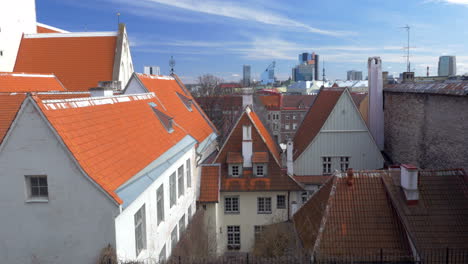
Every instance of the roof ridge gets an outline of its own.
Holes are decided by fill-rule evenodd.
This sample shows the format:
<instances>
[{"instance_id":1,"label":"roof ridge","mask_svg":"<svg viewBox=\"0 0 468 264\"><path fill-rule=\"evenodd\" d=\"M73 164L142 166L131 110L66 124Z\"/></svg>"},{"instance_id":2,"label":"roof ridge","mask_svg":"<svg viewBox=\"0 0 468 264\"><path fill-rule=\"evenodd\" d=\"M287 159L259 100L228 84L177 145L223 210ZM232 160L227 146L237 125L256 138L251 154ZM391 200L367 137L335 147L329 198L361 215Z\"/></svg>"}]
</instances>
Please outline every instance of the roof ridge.
<instances>
[{"instance_id":1,"label":"roof ridge","mask_svg":"<svg viewBox=\"0 0 468 264\"><path fill-rule=\"evenodd\" d=\"M105 97L93 97L75 98L63 99L43 100L36 98L45 106L46 110L66 109L75 108L79 108L92 106L110 104L114 104L132 101L148 100L154 98L154 93L146 93L144 94L118 95L111 96Z\"/></svg>"},{"instance_id":2,"label":"roof ridge","mask_svg":"<svg viewBox=\"0 0 468 264\"><path fill-rule=\"evenodd\" d=\"M40 33L28 34L24 34L23 38L27 39L40 38L63 38L84 37L117 37L119 32L115 31L97 31L95 32L84 32L62 33Z\"/></svg>"}]
</instances>

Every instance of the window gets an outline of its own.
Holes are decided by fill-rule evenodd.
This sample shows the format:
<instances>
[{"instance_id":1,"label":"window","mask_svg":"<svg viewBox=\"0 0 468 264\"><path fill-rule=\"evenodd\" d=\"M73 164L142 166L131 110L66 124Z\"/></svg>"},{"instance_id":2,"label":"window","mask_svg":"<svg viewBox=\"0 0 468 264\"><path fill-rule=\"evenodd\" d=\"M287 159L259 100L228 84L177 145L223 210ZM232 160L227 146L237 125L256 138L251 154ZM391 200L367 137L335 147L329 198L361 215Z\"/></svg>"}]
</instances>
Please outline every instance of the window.
<instances>
[{"instance_id":1,"label":"window","mask_svg":"<svg viewBox=\"0 0 468 264\"><path fill-rule=\"evenodd\" d=\"M173 229L171 233L171 247L172 249L170 250L174 250L176 246L178 241L177 234L177 224Z\"/></svg>"},{"instance_id":2,"label":"window","mask_svg":"<svg viewBox=\"0 0 468 264\"><path fill-rule=\"evenodd\" d=\"M271 115L269 113L268 115L268 120L272 119L271 118Z\"/></svg>"},{"instance_id":3,"label":"window","mask_svg":"<svg viewBox=\"0 0 468 264\"><path fill-rule=\"evenodd\" d=\"M166 246L164 245L160 252L159 257L159 263L164 263L166 260Z\"/></svg>"},{"instance_id":4,"label":"window","mask_svg":"<svg viewBox=\"0 0 468 264\"><path fill-rule=\"evenodd\" d=\"M241 175L242 167L240 164L229 164L229 175L232 177L239 177Z\"/></svg>"},{"instance_id":5,"label":"window","mask_svg":"<svg viewBox=\"0 0 468 264\"><path fill-rule=\"evenodd\" d=\"M277 209L285 209L286 207L286 202L285 195L277 195Z\"/></svg>"},{"instance_id":6,"label":"window","mask_svg":"<svg viewBox=\"0 0 468 264\"><path fill-rule=\"evenodd\" d=\"M184 214L179 221L179 236L183 236L182 235L185 231L185 214Z\"/></svg>"},{"instance_id":7,"label":"window","mask_svg":"<svg viewBox=\"0 0 468 264\"><path fill-rule=\"evenodd\" d=\"M349 157L340 157L340 167L342 172L345 172L349 167Z\"/></svg>"},{"instance_id":8,"label":"window","mask_svg":"<svg viewBox=\"0 0 468 264\"><path fill-rule=\"evenodd\" d=\"M305 203L308 199L308 194L306 191L301 193L301 197L302 203Z\"/></svg>"},{"instance_id":9,"label":"window","mask_svg":"<svg viewBox=\"0 0 468 264\"><path fill-rule=\"evenodd\" d=\"M290 116L289 115L285 115L286 120L289 120L290 118Z\"/></svg>"},{"instance_id":10,"label":"window","mask_svg":"<svg viewBox=\"0 0 468 264\"><path fill-rule=\"evenodd\" d=\"M270 214L271 212L271 197L258 197L258 204L257 202L258 208L258 213L261 214Z\"/></svg>"},{"instance_id":11,"label":"window","mask_svg":"<svg viewBox=\"0 0 468 264\"><path fill-rule=\"evenodd\" d=\"M263 177L267 175L267 166L264 164L255 164L254 167L254 173L256 177Z\"/></svg>"},{"instance_id":12,"label":"window","mask_svg":"<svg viewBox=\"0 0 468 264\"><path fill-rule=\"evenodd\" d=\"M187 188L191 188L192 183L191 180L192 182L191 171L191 160L189 159L187 159L186 164L187 181Z\"/></svg>"},{"instance_id":13,"label":"window","mask_svg":"<svg viewBox=\"0 0 468 264\"><path fill-rule=\"evenodd\" d=\"M263 231L264 233L265 229L265 226L254 226L254 236L255 242L259 241L259 240L261 236Z\"/></svg>"},{"instance_id":14,"label":"window","mask_svg":"<svg viewBox=\"0 0 468 264\"><path fill-rule=\"evenodd\" d=\"M293 121L294 120L296 120L296 115L294 113L292 116Z\"/></svg>"},{"instance_id":15,"label":"window","mask_svg":"<svg viewBox=\"0 0 468 264\"><path fill-rule=\"evenodd\" d=\"M239 213L239 197L237 196L233 197L225 197L225 213Z\"/></svg>"},{"instance_id":16,"label":"window","mask_svg":"<svg viewBox=\"0 0 468 264\"><path fill-rule=\"evenodd\" d=\"M227 226L227 245L228 249L233 250L239 250L240 248L240 226Z\"/></svg>"},{"instance_id":17,"label":"window","mask_svg":"<svg viewBox=\"0 0 468 264\"><path fill-rule=\"evenodd\" d=\"M0 50L0 56L3 56L3 52L4 51Z\"/></svg>"},{"instance_id":18,"label":"window","mask_svg":"<svg viewBox=\"0 0 468 264\"><path fill-rule=\"evenodd\" d=\"M323 174L331 174L331 157L322 157Z\"/></svg>"},{"instance_id":19,"label":"window","mask_svg":"<svg viewBox=\"0 0 468 264\"><path fill-rule=\"evenodd\" d=\"M157 190L157 224L159 225L165 219L164 210L164 187L162 184Z\"/></svg>"},{"instance_id":20,"label":"window","mask_svg":"<svg viewBox=\"0 0 468 264\"><path fill-rule=\"evenodd\" d=\"M48 187L47 176L45 175L36 175L34 176L25 176L27 188L27 197L29 201L44 201L44 202L48 201Z\"/></svg>"},{"instance_id":21,"label":"window","mask_svg":"<svg viewBox=\"0 0 468 264\"><path fill-rule=\"evenodd\" d=\"M170 177L170 208L172 208L176 203L176 173L174 172Z\"/></svg>"},{"instance_id":22,"label":"window","mask_svg":"<svg viewBox=\"0 0 468 264\"><path fill-rule=\"evenodd\" d=\"M183 196L184 194L184 169L183 165L178 168L178 197Z\"/></svg>"},{"instance_id":23,"label":"window","mask_svg":"<svg viewBox=\"0 0 468 264\"><path fill-rule=\"evenodd\" d=\"M295 130L297 129L297 123L293 123L292 125L292 129Z\"/></svg>"},{"instance_id":24,"label":"window","mask_svg":"<svg viewBox=\"0 0 468 264\"><path fill-rule=\"evenodd\" d=\"M134 216L135 234L136 255L137 257L141 251L146 248L146 227L145 206L143 203L143 206L138 210Z\"/></svg>"},{"instance_id":25,"label":"window","mask_svg":"<svg viewBox=\"0 0 468 264\"><path fill-rule=\"evenodd\" d=\"M289 124L285 124L285 129L288 130L290 129L290 125Z\"/></svg>"}]
</instances>

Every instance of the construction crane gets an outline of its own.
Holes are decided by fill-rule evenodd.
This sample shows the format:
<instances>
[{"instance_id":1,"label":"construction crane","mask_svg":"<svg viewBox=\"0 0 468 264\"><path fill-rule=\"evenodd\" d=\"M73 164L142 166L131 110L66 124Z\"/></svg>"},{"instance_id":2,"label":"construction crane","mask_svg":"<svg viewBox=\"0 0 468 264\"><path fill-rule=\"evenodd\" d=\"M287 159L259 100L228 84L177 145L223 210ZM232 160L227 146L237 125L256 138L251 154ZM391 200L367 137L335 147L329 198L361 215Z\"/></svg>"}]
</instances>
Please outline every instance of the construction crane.
<instances>
[{"instance_id":1,"label":"construction crane","mask_svg":"<svg viewBox=\"0 0 468 264\"><path fill-rule=\"evenodd\" d=\"M261 77L261 83L265 85L274 83L275 82L275 78L274 73L276 63L274 60L265 70L262 74Z\"/></svg>"}]
</instances>

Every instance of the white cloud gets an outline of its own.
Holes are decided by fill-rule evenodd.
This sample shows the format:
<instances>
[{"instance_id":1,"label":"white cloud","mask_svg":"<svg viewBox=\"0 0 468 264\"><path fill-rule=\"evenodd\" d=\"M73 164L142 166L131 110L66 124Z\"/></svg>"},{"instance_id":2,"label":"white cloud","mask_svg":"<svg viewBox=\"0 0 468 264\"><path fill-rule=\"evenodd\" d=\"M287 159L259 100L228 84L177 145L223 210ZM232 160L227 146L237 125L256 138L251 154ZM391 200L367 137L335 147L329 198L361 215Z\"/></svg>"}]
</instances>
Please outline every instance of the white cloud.
<instances>
[{"instance_id":1,"label":"white cloud","mask_svg":"<svg viewBox=\"0 0 468 264\"><path fill-rule=\"evenodd\" d=\"M432 3L436 2L437 3L444 3L451 4L464 5L468 6L468 0L426 0L425 3Z\"/></svg>"},{"instance_id":2,"label":"white cloud","mask_svg":"<svg viewBox=\"0 0 468 264\"><path fill-rule=\"evenodd\" d=\"M354 32L344 31L338 31L322 29L308 25L299 21L286 17L278 13L266 10L265 8L250 8L246 5L235 2L208 0L147 0L135 1L109 0L131 6L132 13L136 14L138 13L135 8L139 8L142 16L147 16L150 8L155 12L160 12L159 6L153 4L158 4L194 12L236 19L241 20L286 28L297 29L307 32L339 37L339 36L354 35Z\"/></svg>"}]
</instances>

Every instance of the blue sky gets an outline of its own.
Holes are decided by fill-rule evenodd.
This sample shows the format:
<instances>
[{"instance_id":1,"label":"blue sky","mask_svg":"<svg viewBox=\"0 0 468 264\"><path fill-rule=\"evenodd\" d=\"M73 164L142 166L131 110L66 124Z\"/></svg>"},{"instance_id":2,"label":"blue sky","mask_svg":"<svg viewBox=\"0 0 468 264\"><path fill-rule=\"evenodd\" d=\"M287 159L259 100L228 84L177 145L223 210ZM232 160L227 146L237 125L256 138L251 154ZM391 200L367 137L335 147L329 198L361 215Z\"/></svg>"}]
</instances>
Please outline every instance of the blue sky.
<instances>
[{"instance_id":1,"label":"blue sky","mask_svg":"<svg viewBox=\"0 0 468 264\"><path fill-rule=\"evenodd\" d=\"M250 1L188 0L36 0L37 21L71 31L111 31L117 28L117 12L121 12L120 21L126 23L132 49L132 55L136 71L142 72L144 65L159 65L163 74L169 74L168 60L172 54L176 61L175 71L187 83L193 82L200 74L211 73L229 81L241 80L242 64L251 64L252 76L258 79L260 74L272 61L276 61L276 74L279 79L287 79L291 73L291 68L297 64L298 53L315 51L324 60L327 79L345 79L347 70L362 70L367 77L367 57L372 56L381 56L383 61L383 70L395 74L406 70L403 46L406 46L407 33L402 27L408 24L411 28L411 68L415 70L417 75L425 75L429 65L431 75L437 75L437 64L439 55L457 55L457 73L462 74L468 72L468 0L330 0L326 1L310 0L256 0Z\"/></svg>"}]
</instances>

